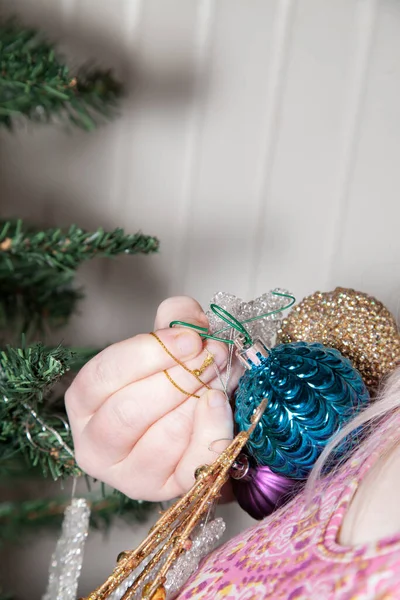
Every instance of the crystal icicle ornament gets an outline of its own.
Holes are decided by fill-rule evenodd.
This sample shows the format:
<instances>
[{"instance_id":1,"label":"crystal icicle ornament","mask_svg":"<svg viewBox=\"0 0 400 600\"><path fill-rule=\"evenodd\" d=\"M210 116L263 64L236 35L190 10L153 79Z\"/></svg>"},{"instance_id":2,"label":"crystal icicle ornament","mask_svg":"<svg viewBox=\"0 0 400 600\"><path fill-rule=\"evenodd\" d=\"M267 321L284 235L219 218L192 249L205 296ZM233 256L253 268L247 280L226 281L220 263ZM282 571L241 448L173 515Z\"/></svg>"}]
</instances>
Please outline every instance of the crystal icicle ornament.
<instances>
[{"instance_id":1,"label":"crystal icicle ornament","mask_svg":"<svg viewBox=\"0 0 400 600\"><path fill-rule=\"evenodd\" d=\"M214 550L217 546L222 537L226 527L222 518L217 518L207 523L202 523L193 534L188 548L182 555L178 557L171 569L167 572L166 579L164 586L166 593L166 600L173 600L189 578L196 570L202 558ZM140 568L135 570L115 591L110 594L107 600L121 600L123 596L143 568L143 563ZM134 600L141 600L143 587L152 579L154 573L150 572L140 589L139 588L133 597ZM150 558L145 562L149 562Z\"/></svg>"},{"instance_id":2,"label":"crystal icicle ornament","mask_svg":"<svg viewBox=\"0 0 400 600\"><path fill-rule=\"evenodd\" d=\"M282 311L288 304L288 300L291 296L290 292L282 289L276 288L249 302L246 302L236 296L222 292L216 293L209 304L216 304L228 312L241 322L260 316L267 313L274 313L244 325L253 339L261 338L268 347L274 346L274 338L281 325L283 316L281 312L273 312L276 311ZM206 312L209 322L209 330L213 334L222 328L226 330L218 334L221 338L230 338L232 331L226 323L210 310Z\"/></svg>"},{"instance_id":3,"label":"crystal icicle ornament","mask_svg":"<svg viewBox=\"0 0 400 600\"><path fill-rule=\"evenodd\" d=\"M226 526L222 518L217 518L206 524L201 524L197 532L193 537L192 544L185 554L181 555L168 573L165 585L167 592L167 600L173 600L177 594L189 578L196 570L202 558L206 556L214 550L218 545L224 533Z\"/></svg>"},{"instance_id":4,"label":"crystal icicle ornament","mask_svg":"<svg viewBox=\"0 0 400 600\"><path fill-rule=\"evenodd\" d=\"M65 510L62 528L62 532L51 560L49 572L49 577L47 591L41 600L76 600L78 582L82 566L84 545L88 533L89 525L90 508L88 502L84 499L74 498L69 506Z\"/></svg>"}]
</instances>

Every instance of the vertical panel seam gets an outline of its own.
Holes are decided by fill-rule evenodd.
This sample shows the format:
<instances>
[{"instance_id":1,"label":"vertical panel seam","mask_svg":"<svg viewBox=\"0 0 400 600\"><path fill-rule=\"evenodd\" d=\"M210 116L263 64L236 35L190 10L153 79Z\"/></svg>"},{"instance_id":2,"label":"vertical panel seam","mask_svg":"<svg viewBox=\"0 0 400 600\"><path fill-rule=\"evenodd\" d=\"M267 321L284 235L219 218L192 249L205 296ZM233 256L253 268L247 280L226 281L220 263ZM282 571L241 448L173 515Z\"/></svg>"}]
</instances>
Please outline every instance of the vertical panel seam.
<instances>
[{"instance_id":1,"label":"vertical panel seam","mask_svg":"<svg viewBox=\"0 0 400 600\"><path fill-rule=\"evenodd\" d=\"M127 164L123 157L129 156L128 149L124 145L130 145L130 136L121 135L126 128L126 122L124 122L123 115L119 115L119 120L114 124L115 129L113 133L115 134L114 162L110 185L110 204L116 209L124 209L126 202L126 195L123 194L125 190L124 180L127 174L130 175L130 170L126 171ZM143 0L126 0L126 4L129 9L126 16L125 25L123 29L125 45L123 50L131 49L135 42L136 42L143 12Z\"/></svg>"},{"instance_id":2,"label":"vertical panel seam","mask_svg":"<svg viewBox=\"0 0 400 600\"><path fill-rule=\"evenodd\" d=\"M256 218L253 239L253 248L251 254L251 263L249 267L248 298L254 297L261 273L261 259L264 242L264 230L271 183L271 176L274 163L281 121L282 103L283 93L286 80L287 67L292 35L292 24L296 0L279 0L276 4L276 14L274 18L270 60L269 65L269 72L266 82L266 109L261 127L262 135L260 155L256 172L254 194L255 198L254 209Z\"/></svg>"},{"instance_id":3,"label":"vertical panel seam","mask_svg":"<svg viewBox=\"0 0 400 600\"><path fill-rule=\"evenodd\" d=\"M205 73L211 52L215 5L215 0L198 0L197 8L194 56L195 60L192 94L187 116L186 135L183 158L183 172L181 190L181 198L179 203L176 217L174 221L177 241L174 251L171 279L169 290L170 294L180 291L185 291L189 272L190 256L188 249L188 241L190 234L190 216L192 212L196 174L198 166L200 135L204 114L206 99L205 89L200 93L199 84L206 81Z\"/></svg>"},{"instance_id":4,"label":"vertical panel seam","mask_svg":"<svg viewBox=\"0 0 400 600\"><path fill-rule=\"evenodd\" d=\"M342 255L345 230L345 220L349 205L349 193L356 161L361 124L364 110L368 78L370 70L378 13L379 0L364 0L360 5L358 16L356 23L357 41L352 64L349 70L349 79L350 85L346 104L344 108L342 139L342 147L339 157L338 171L334 190L331 200L336 214L334 220L330 249L327 263L326 289L331 288L335 283L335 277L337 270L337 265Z\"/></svg>"}]
</instances>

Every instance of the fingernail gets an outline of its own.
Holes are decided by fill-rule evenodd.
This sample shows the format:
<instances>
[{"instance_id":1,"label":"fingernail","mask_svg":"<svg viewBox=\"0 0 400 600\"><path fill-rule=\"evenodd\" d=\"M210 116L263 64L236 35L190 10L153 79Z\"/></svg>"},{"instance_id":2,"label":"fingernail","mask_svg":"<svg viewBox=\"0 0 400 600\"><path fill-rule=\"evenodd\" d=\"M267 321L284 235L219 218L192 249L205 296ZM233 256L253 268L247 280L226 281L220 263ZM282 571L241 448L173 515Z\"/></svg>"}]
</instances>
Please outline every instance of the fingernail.
<instances>
[{"instance_id":1,"label":"fingernail","mask_svg":"<svg viewBox=\"0 0 400 600\"><path fill-rule=\"evenodd\" d=\"M196 332L187 331L178 334L175 338L175 343L179 353L180 357L188 358L197 355L200 351L202 347L202 342L200 338Z\"/></svg>"},{"instance_id":2,"label":"fingernail","mask_svg":"<svg viewBox=\"0 0 400 600\"><path fill-rule=\"evenodd\" d=\"M227 401L225 395L221 392L215 390L215 391L208 392L208 404L210 408L214 408L221 407L227 404Z\"/></svg>"}]
</instances>

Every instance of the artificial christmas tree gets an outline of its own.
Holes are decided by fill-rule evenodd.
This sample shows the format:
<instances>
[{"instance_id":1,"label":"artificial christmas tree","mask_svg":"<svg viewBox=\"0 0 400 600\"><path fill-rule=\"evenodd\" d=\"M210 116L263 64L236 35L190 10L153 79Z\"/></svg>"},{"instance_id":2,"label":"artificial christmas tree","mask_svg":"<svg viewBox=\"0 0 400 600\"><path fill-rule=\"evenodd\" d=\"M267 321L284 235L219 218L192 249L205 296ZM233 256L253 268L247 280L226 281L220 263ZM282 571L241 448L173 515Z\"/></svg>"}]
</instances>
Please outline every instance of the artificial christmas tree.
<instances>
[{"instance_id":1,"label":"artificial christmas tree","mask_svg":"<svg viewBox=\"0 0 400 600\"><path fill-rule=\"evenodd\" d=\"M112 257L121 254L151 253L158 250L158 239L140 233L132 235L125 234L123 230L86 232L73 224L67 232L57 229L37 230L20 221L16 220L0 222L0 477L3 488L11 479L49 476L55 479L84 475L75 463L72 441L63 405L63 391L71 376L98 350L49 346L47 333L66 324L82 296L82 291L74 286L74 277L81 263L97 257ZM24 119L44 123L69 123L89 131L95 128L99 120L112 114L121 90L111 73L95 69L72 73L57 55L52 45L35 31L10 22L0 25L0 127L5 135ZM69 500L64 498L47 500L39 496L36 500L0 503L0 543L5 543L39 527L59 524ZM112 515L122 512L138 519L146 513L149 504L129 500L116 493L105 494L91 501L91 524L97 526L108 524ZM9 596L0 593L1 600L6 600Z\"/></svg>"}]
</instances>

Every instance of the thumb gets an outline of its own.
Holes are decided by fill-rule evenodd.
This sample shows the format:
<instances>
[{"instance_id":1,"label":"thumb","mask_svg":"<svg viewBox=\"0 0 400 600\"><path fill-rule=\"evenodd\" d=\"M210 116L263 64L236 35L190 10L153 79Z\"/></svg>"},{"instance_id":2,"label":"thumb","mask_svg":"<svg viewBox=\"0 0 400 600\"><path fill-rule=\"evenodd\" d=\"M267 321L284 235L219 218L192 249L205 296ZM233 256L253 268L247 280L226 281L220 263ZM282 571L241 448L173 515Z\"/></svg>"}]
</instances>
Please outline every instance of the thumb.
<instances>
[{"instance_id":1,"label":"thumb","mask_svg":"<svg viewBox=\"0 0 400 600\"><path fill-rule=\"evenodd\" d=\"M175 474L179 484L186 493L194 483L195 479L194 474L196 469L205 464L212 464L220 453L228 446L233 437L233 415L231 407L224 393L217 390L210 390L198 400L195 410L193 428L191 439L186 451L178 465Z\"/></svg>"},{"instance_id":2,"label":"thumb","mask_svg":"<svg viewBox=\"0 0 400 600\"><path fill-rule=\"evenodd\" d=\"M188 297L172 297L162 302L158 308L154 326L156 330L161 329L168 328L171 321L179 320L208 328L208 320L202 308L198 302L192 298Z\"/></svg>"}]
</instances>

